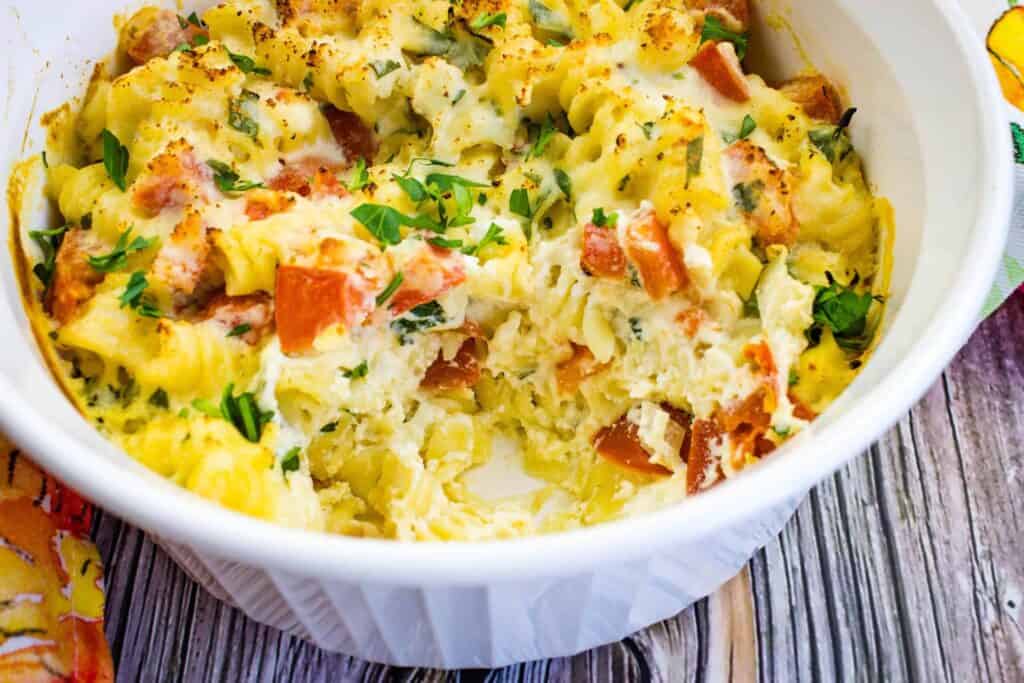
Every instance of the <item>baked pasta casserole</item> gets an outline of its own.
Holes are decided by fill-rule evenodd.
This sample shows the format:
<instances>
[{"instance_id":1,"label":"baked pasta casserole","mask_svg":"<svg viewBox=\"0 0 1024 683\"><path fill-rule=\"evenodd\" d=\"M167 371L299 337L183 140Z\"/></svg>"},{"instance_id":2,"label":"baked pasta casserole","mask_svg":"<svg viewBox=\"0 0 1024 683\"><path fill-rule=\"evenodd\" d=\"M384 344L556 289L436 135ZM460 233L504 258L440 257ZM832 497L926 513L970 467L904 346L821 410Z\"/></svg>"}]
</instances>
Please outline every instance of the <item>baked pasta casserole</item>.
<instances>
[{"instance_id":1,"label":"baked pasta casserole","mask_svg":"<svg viewBox=\"0 0 1024 683\"><path fill-rule=\"evenodd\" d=\"M765 458L804 429L853 380L878 334L887 278L892 212L869 189L848 131L854 112L827 78L811 70L774 85L745 70L752 10L743 0L230 0L197 14L150 7L117 21L118 53L97 68L83 98L46 115L47 151L14 170L20 187L36 176L62 218L54 227L23 226L16 237L30 317L61 386L101 433L161 476L233 510L286 524L343 534L408 540L493 539L562 530L652 510L700 493Z\"/></svg>"}]
</instances>

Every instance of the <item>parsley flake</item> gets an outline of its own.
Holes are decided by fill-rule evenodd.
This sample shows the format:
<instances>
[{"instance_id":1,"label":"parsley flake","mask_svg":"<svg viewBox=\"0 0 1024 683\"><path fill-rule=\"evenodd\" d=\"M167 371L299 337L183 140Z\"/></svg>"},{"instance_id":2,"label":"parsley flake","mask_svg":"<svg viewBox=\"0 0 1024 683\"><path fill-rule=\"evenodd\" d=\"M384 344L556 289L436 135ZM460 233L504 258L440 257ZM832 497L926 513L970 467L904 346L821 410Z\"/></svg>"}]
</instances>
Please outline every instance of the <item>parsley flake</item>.
<instances>
[{"instance_id":1,"label":"parsley flake","mask_svg":"<svg viewBox=\"0 0 1024 683\"><path fill-rule=\"evenodd\" d=\"M106 273L114 272L125 268L127 264L127 258L130 254L144 250L156 244L157 238L146 239L138 235L130 243L132 228L130 227L120 235L114 248L110 253L99 256L88 256L88 262L95 270Z\"/></svg>"},{"instance_id":2,"label":"parsley flake","mask_svg":"<svg viewBox=\"0 0 1024 683\"><path fill-rule=\"evenodd\" d=\"M507 17L505 12L492 13L480 12L470 23L470 28L474 30L481 30L489 26L498 26L504 28L506 24Z\"/></svg>"},{"instance_id":3,"label":"parsley flake","mask_svg":"<svg viewBox=\"0 0 1024 683\"><path fill-rule=\"evenodd\" d=\"M129 307L135 310L140 316L154 318L162 318L161 311L149 300L142 295L148 286L148 282L143 271L134 271L130 277L125 289L119 297L121 308Z\"/></svg>"},{"instance_id":4,"label":"parsley flake","mask_svg":"<svg viewBox=\"0 0 1024 683\"><path fill-rule=\"evenodd\" d=\"M398 271L386 287L376 298L376 303L378 307L383 305L393 296L404 281L404 274Z\"/></svg>"},{"instance_id":5,"label":"parsley flake","mask_svg":"<svg viewBox=\"0 0 1024 683\"><path fill-rule=\"evenodd\" d=\"M229 338L242 336L246 334L252 330L251 324L247 323L243 323L236 326L229 331L226 336Z\"/></svg>"},{"instance_id":6,"label":"parsley flake","mask_svg":"<svg viewBox=\"0 0 1024 683\"><path fill-rule=\"evenodd\" d=\"M712 15L708 15L705 20L701 36L701 44L710 41L725 41L733 43L738 59L743 60L747 52L748 46L748 35L744 33L737 33L726 28L717 16Z\"/></svg>"},{"instance_id":7,"label":"parsley flake","mask_svg":"<svg viewBox=\"0 0 1024 683\"><path fill-rule=\"evenodd\" d=\"M214 180L216 185L223 193L227 194L241 192L264 187L263 182L241 180L239 174L229 165L223 162L211 159L207 161L207 165L214 171Z\"/></svg>"},{"instance_id":8,"label":"parsley flake","mask_svg":"<svg viewBox=\"0 0 1024 683\"><path fill-rule=\"evenodd\" d=\"M398 70L402 66L400 62L394 60L388 59L389 60L371 61L370 65L375 74L378 79L382 78L394 71Z\"/></svg>"},{"instance_id":9,"label":"parsley flake","mask_svg":"<svg viewBox=\"0 0 1024 683\"><path fill-rule=\"evenodd\" d=\"M300 460L299 455L301 451L300 447L296 446L288 450L281 460L281 465L282 473L285 474L296 471L300 469Z\"/></svg>"},{"instance_id":10,"label":"parsley flake","mask_svg":"<svg viewBox=\"0 0 1024 683\"><path fill-rule=\"evenodd\" d=\"M245 55L238 54L228 51L228 55L232 62L245 74L255 74L265 76L271 75L271 69L257 65L254 59Z\"/></svg>"},{"instance_id":11,"label":"parsley flake","mask_svg":"<svg viewBox=\"0 0 1024 683\"><path fill-rule=\"evenodd\" d=\"M127 186L126 178L129 162L129 153L127 149L111 131L104 129L101 134L103 146L103 163L108 176L120 190L125 191Z\"/></svg>"},{"instance_id":12,"label":"parsley flake","mask_svg":"<svg viewBox=\"0 0 1024 683\"><path fill-rule=\"evenodd\" d=\"M355 367L349 370L343 370L342 374L346 378L355 380L367 377L368 371L368 363L364 361Z\"/></svg>"}]
</instances>

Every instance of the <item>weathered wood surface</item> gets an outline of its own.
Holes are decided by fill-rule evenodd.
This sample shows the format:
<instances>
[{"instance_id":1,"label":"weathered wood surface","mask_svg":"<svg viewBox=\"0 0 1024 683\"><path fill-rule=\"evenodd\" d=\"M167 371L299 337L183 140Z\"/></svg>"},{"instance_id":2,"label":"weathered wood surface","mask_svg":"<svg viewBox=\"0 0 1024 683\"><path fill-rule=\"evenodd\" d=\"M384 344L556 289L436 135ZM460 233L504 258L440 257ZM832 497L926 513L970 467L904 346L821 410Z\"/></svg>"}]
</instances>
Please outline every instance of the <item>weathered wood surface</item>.
<instances>
[{"instance_id":1,"label":"weathered wood surface","mask_svg":"<svg viewBox=\"0 0 1024 683\"><path fill-rule=\"evenodd\" d=\"M1019 295L985 324L921 402L865 456L816 488L781 536L755 557L746 571L713 596L675 618L619 643L569 659L525 664L494 672L449 673L391 669L321 652L314 647L254 623L207 595L138 531L106 515L98 521L95 535L108 568L108 633L122 680L167 681L648 681L758 680L763 681L1024 681L1024 459L1024 296Z\"/></svg>"}]
</instances>

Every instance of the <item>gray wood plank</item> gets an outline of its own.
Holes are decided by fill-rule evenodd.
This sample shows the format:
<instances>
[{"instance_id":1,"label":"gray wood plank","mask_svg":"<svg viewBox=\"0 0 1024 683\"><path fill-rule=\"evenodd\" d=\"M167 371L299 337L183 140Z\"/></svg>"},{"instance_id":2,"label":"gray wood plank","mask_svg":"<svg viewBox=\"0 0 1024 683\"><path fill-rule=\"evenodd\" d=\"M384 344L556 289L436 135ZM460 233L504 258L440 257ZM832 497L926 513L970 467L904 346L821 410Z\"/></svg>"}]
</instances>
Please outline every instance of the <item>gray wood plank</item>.
<instances>
[{"instance_id":1,"label":"gray wood plank","mask_svg":"<svg viewBox=\"0 0 1024 683\"><path fill-rule=\"evenodd\" d=\"M318 651L315 647L256 624L211 597L191 581L140 532L107 515L98 515L95 537L106 563L108 588L107 632L118 666L118 680L251 681L453 681L501 683L524 681L765 681L1024 681L1024 559L1016 544L1024 533L1024 342L1024 296L1020 295L983 325L943 377L905 418L864 456L816 488L780 537L755 556L746 572L688 611L619 643L570 658L522 664L495 671L440 672L392 669Z\"/></svg>"}]
</instances>

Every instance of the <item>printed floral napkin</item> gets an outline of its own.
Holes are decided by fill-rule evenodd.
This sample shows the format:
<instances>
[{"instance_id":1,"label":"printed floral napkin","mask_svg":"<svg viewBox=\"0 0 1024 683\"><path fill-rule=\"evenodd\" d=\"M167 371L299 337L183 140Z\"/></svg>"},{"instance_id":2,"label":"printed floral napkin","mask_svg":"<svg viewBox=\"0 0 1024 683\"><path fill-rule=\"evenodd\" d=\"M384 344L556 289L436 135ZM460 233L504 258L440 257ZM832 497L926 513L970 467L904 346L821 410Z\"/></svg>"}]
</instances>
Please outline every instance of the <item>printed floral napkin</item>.
<instances>
[{"instance_id":1,"label":"printed floral napkin","mask_svg":"<svg viewBox=\"0 0 1024 683\"><path fill-rule=\"evenodd\" d=\"M92 515L91 506L70 489L38 469L14 446L0 434L0 683L44 682L103 683L113 680L113 663L103 632L104 591L100 556L88 539ZM1001 271L982 312L987 317L1024 281L1024 5L1017 0L966 0L963 5L986 43L1011 112L1014 149L1006 151L1015 155L1018 191L1010 240Z\"/></svg>"},{"instance_id":2,"label":"printed floral napkin","mask_svg":"<svg viewBox=\"0 0 1024 683\"><path fill-rule=\"evenodd\" d=\"M1013 148L1007 152L1014 154L1016 162L1016 180L1017 192L1011 231L1006 253L994 287L983 308L983 316L989 316L1018 287L1024 282L1024 4L1017 0L966 0L961 3L986 41L986 45L1008 103L1007 107L1010 113Z\"/></svg>"}]
</instances>

